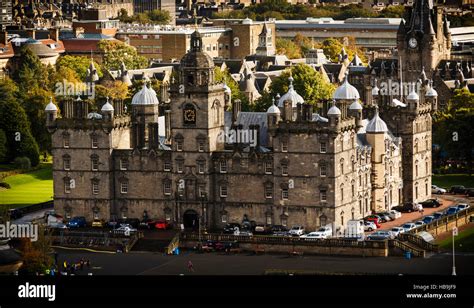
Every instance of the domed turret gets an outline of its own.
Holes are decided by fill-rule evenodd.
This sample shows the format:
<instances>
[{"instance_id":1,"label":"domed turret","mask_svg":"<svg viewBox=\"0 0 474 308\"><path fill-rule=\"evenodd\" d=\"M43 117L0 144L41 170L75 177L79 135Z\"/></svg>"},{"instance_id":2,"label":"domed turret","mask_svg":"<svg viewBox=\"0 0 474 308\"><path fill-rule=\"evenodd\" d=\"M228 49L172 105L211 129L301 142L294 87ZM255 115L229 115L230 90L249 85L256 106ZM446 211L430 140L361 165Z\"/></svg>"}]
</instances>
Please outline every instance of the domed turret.
<instances>
[{"instance_id":1,"label":"domed turret","mask_svg":"<svg viewBox=\"0 0 474 308\"><path fill-rule=\"evenodd\" d=\"M293 83L294 79L291 75L288 80L289 80L289 88L287 93L286 93L278 99L278 107L282 107L284 106L284 102L288 100L291 101L293 109L294 108L296 108L298 103L304 103L304 100L301 95L298 94L294 89Z\"/></svg>"},{"instance_id":2,"label":"domed turret","mask_svg":"<svg viewBox=\"0 0 474 308\"><path fill-rule=\"evenodd\" d=\"M134 95L132 99L132 105L158 105L159 103L157 96L155 91L147 86L145 82L141 90Z\"/></svg>"},{"instance_id":3,"label":"domed turret","mask_svg":"<svg viewBox=\"0 0 474 308\"><path fill-rule=\"evenodd\" d=\"M334 93L333 98L336 100L356 100L360 99L360 96L358 90L348 82L348 77L346 72L346 75L344 79L344 81L341 86L338 87Z\"/></svg>"},{"instance_id":4,"label":"domed turret","mask_svg":"<svg viewBox=\"0 0 474 308\"><path fill-rule=\"evenodd\" d=\"M105 120L108 121L112 120L114 115L114 109L112 105L112 104L109 103L109 97L107 97L107 99L106 103L102 106L101 111L102 114Z\"/></svg>"},{"instance_id":5,"label":"domed turret","mask_svg":"<svg viewBox=\"0 0 474 308\"><path fill-rule=\"evenodd\" d=\"M378 107L376 107L374 117L371 119L367 125L366 130L367 133L384 133L388 131L388 129L386 123L380 118L379 114Z\"/></svg>"},{"instance_id":6,"label":"domed turret","mask_svg":"<svg viewBox=\"0 0 474 308\"><path fill-rule=\"evenodd\" d=\"M46 125L48 128L48 129L53 126L55 121L57 117L58 110L57 106L53 103L52 98L53 97L50 97L50 101L45 108L46 120Z\"/></svg>"}]
</instances>

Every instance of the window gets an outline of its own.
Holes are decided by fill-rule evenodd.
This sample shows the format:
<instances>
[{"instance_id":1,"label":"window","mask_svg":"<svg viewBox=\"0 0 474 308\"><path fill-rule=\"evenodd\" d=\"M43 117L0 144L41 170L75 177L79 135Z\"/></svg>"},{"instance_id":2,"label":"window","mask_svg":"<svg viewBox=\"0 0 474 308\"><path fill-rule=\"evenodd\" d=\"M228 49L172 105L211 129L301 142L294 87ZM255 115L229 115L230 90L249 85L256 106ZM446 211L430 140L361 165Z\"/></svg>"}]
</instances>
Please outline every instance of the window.
<instances>
[{"instance_id":1,"label":"window","mask_svg":"<svg viewBox=\"0 0 474 308\"><path fill-rule=\"evenodd\" d=\"M355 197L355 185L353 182L351 185L352 197Z\"/></svg>"},{"instance_id":2,"label":"window","mask_svg":"<svg viewBox=\"0 0 474 308\"><path fill-rule=\"evenodd\" d=\"M227 197L228 192L227 191L227 185L223 184L221 185L220 186L220 197L224 197L223 198Z\"/></svg>"},{"instance_id":3,"label":"window","mask_svg":"<svg viewBox=\"0 0 474 308\"><path fill-rule=\"evenodd\" d=\"M128 168L128 159L124 158L121 158L120 161L120 170L127 170Z\"/></svg>"},{"instance_id":4,"label":"window","mask_svg":"<svg viewBox=\"0 0 474 308\"><path fill-rule=\"evenodd\" d=\"M128 192L128 181L122 181L120 184L120 190L122 194L127 194Z\"/></svg>"},{"instance_id":5,"label":"window","mask_svg":"<svg viewBox=\"0 0 474 308\"><path fill-rule=\"evenodd\" d=\"M327 174L327 165L324 163L320 165L320 175L321 177L325 177Z\"/></svg>"},{"instance_id":6,"label":"window","mask_svg":"<svg viewBox=\"0 0 474 308\"><path fill-rule=\"evenodd\" d=\"M342 158L340 161L340 170L341 174L344 174L344 161Z\"/></svg>"},{"instance_id":7,"label":"window","mask_svg":"<svg viewBox=\"0 0 474 308\"><path fill-rule=\"evenodd\" d=\"M99 182L97 181L93 181L92 184L92 194L96 195L99 194Z\"/></svg>"},{"instance_id":8,"label":"window","mask_svg":"<svg viewBox=\"0 0 474 308\"><path fill-rule=\"evenodd\" d=\"M205 186L204 184L200 184L198 188L199 192L199 196L201 197L205 197L206 195L206 191Z\"/></svg>"},{"instance_id":9,"label":"window","mask_svg":"<svg viewBox=\"0 0 474 308\"><path fill-rule=\"evenodd\" d=\"M171 162L167 160L168 161L164 161L164 171L171 171Z\"/></svg>"},{"instance_id":10,"label":"window","mask_svg":"<svg viewBox=\"0 0 474 308\"><path fill-rule=\"evenodd\" d=\"M265 162L265 173L268 174L272 174L273 169L272 162Z\"/></svg>"},{"instance_id":11,"label":"window","mask_svg":"<svg viewBox=\"0 0 474 308\"><path fill-rule=\"evenodd\" d=\"M326 153L327 151L326 142L321 142L320 145L320 153Z\"/></svg>"},{"instance_id":12,"label":"window","mask_svg":"<svg viewBox=\"0 0 474 308\"><path fill-rule=\"evenodd\" d=\"M281 220L282 227L283 226L287 226L287 218L286 217L282 217Z\"/></svg>"},{"instance_id":13,"label":"window","mask_svg":"<svg viewBox=\"0 0 474 308\"><path fill-rule=\"evenodd\" d=\"M283 152L288 152L288 142L286 141L282 141L281 146L282 153Z\"/></svg>"},{"instance_id":14,"label":"window","mask_svg":"<svg viewBox=\"0 0 474 308\"><path fill-rule=\"evenodd\" d=\"M199 161L198 164L198 173L200 174L204 174L205 170L205 162L203 161Z\"/></svg>"},{"instance_id":15,"label":"window","mask_svg":"<svg viewBox=\"0 0 474 308\"><path fill-rule=\"evenodd\" d=\"M273 194L273 187L270 185L266 185L265 188L265 198L269 198L268 199L272 198Z\"/></svg>"},{"instance_id":16,"label":"window","mask_svg":"<svg viewBox=\"0 0 474 308\"><path fill-rule=\"evenodd\" d=\"M168 180L164 182L163 189L164 195L168 196L171 195L171 181Z\"/></svg>"},{"instance_id":17,"label":"window","mask_svg":"<svg viewBox=\"0 0 474 308\"><path fill-rule=\"evenodd\" d=\"M429 196L428 195L428 183L425 183L425 195Z\"/></svg>"},{"instance_id":18,"label":"window","mask_svg":"<svg viewBox=\"0 0 474 308\"><path fill-rule=\"evenodd\" d=\"M71 193L71 192L72 184L71 186L72 180L68 178L65 178L64 181L64 192L67 194Z\"/></svg>"},{"instance_id":19,"label":"window","mask_svg":"<svg viewBox=\"0 0 474 308\"><path fill-rule=\"evenodd\" d=\"M272 225L272 217L270 216L266 216L266 224L268 225Z\"/></svg>"},{"instance_id":20,"label":"window","mask_svg":"<svg viewBox=\"0 0 474 308\"><path fill-rule=\"evenodd\" d=\"M425 169L426 175L429 175L429 165L428 161L425 161Z\"/></svg>"},{"instance_id":21,"label":"window","mask_svg":"<svg viewBox=\"0 0 474 308\"><path fill-rule=\"evenodd\" d=\"M68 135L63 135L63 147L65 148L69 148L70 144L70 135L66 134Z\"/></svg>"},{"instance_id":22,"label":"window","mask_svg":"<svg viewBox=\"0 0 474 308\"><path fill-rule=\"evenodd\" d=\"M226 173L227 171L227 161L225 160L221 160L220 163L220 173Z\"/></svg>"},{"instance_id":23,"label":"window","mask_svg":"<svg viewBox=\"0 0 474 308\"><path fill-rule=\"evenodd\" d=\"M415 165L415 176L418 177L418 162L416 162Z\"/></svg>"},{"instance_id":24,"label":"window","mask_svg":"<svg viewBox=\"0 0 474 308\"><path fill-rule=\"evenodd\" d=\"M342 213L341 216L341 225L344 225L344 217Z\"/></svg>"},{"instance_id":25,"label":"window","mask_svg":"<svg viewBox=\"0 0 474 308\"><path fill-rule=\"evenodd\" d=\"M200 152L204 152L204 141L200 140L198 142L198 151Z\"/></svg>"},{"instance_id":26,"label":"window","mask_svg":"<svg viewBox=\"0 0 474 308\"><path fill-rule=\"evenodd\" d=\"M92 135L91 138L92 148L98 148L98 136L96 135Z\"/></svg>"},{"instance_id":27,"label":"window","mask_svg":"<svg viewBox=\"0 0 474 308\"><path fill-rule=\"evenodd\" d=\"M176 139L176 151L183 151L183 141L182 139L178 139L177 141Z\"/></svg>"},{"instance_id":28,"label":"window","mask_svg":"<svg viewBox=\"0 0 474 308\"><path fill-rule=\"evenodd\" d=\"M341 185L340 190L341 197L341 201L345 200L344 199L344 189L343 185Z\"/></svg>"},{"instance_id":29,"label":"window","mask_svg":"<svg viewBox=\"0 0 474 308\"><path fill-rule=\"evenodd\" d=\"M99 158L97 156L93 156L91 159L91 165L92 171L98 171L99 167Z\"/></svg>"},{"instance_id":30,"label":"window","mask_svg":"<svg viewBox=\"0 0 474 308\"><path fill-rule=\"evenodd\" d=\"M65 155L63 158L63 166L64 170L70 170L71 166L71 157L70 159L69 155Z\"/></svg>"},{"instance_id":31,"label":"window","mask_svg":"<svg viewBox=\"0 0 474 308\"><path fill-rule=\"evenodd\" d=\"M288 190L289 189L285 188L283 189L282 190L282 200L288 200L289 194Z\"/></svg>"},{"instance_id":32,"label":"window","mask_svg":"<svg viewBox=\"0 0 474 308\"><path fill-rule=\"evenodd\" d=\"M285 163L281 165L282 172L282 176L288 176L288 165Z\"/></svg>"},{"instance_id":33,"label":"window","mask_svg":"<svg viewBox=\"0 0 474 308\"><path fill-rule=\"evenodd\" d=\"M320 190L320 201L322 202L326 202L327 200L327 194L326 190Z\"/></svg>"},{"instance_id":34,"label":"window","mask_svg":"<svg viewBox=\"0 0 474 308\"><path fill-rule=\"evenodd\" d=\"M222 223L226 223L227 221L227 214L222 214L221 217L221 221Z\"/></svg>"},{"instance_id":35,"label":"window","mask_svg":"<svg viewBox=\"0 0 474 308\"><path fill-rule=\"evenodd\" d=\"M361 215L363 210L362 207L362 200L359 200L359 212Z\"/></svg>"},{"instance_id":36,"label":"window","mask_svg":"<svg viewBox=\"0 0 474 308\"><path fill-rule=\"evenodd\" d=\"M176 163L177 169L177 173L183 173L184 165L184 161L180 160L179 159Z\"/></svg>"}]
</instances>

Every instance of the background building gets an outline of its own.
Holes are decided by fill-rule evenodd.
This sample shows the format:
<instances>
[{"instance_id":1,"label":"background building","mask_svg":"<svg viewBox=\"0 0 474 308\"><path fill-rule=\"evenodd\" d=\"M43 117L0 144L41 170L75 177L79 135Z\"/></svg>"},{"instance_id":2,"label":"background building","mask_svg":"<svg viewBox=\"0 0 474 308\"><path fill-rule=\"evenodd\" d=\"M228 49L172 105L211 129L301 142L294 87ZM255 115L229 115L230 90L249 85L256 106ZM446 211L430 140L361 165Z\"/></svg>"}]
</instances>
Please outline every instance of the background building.
<instances>
[{"instance_id":1,"label":"background building","mask_svg":"<svg viewBox=\"0 0 474 308\"><path fill-rule=\"evenodd\" d=\"M135 14L147 12L151 11L156 10L168 11L170 15L171 19L170 25L175 25L176 15L176 0L133 0L134 10Z\"/></svg>"},{"instance_id":2,"label":"background building","mask_svg":"<svg viewBox=\"0 0 474 308\"><path fill-rule=\"evenodd\" d=\"M10 0L0 0L0 30L5 26L11 23L12 21L12 1Z\"/></svg>"}]
</instances>

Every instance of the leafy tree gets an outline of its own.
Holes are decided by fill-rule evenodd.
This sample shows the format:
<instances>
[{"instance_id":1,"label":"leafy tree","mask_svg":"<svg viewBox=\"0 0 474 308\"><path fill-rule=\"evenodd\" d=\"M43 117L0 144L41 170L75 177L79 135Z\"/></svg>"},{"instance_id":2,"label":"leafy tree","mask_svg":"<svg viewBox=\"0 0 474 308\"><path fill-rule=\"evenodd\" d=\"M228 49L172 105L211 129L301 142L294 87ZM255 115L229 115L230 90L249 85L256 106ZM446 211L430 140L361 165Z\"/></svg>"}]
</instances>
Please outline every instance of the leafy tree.
<instances>
[{"instance_id":1,"label":"leafy tree","mask_svg":"<svg viewBox=\"0 0 474 308\"><path fill-rule=\"evenodd\" d=\"M169 12L165 10L153 10L147 13L151 21L155 24L167 24L171 21L171 17Z\"/></svg>"},{"instance_id":2,"label":"leafy tree","mask_svg":"<svg viewBox=\"0 0 474 308\"><path fill-rule=\"evenodd\" d=\"M244 111L250 111L251 109L250 104L247 98L241 90L237 82L235 81L227 70L222 71L220 68L216 67L215 70L215 80L220 83L224 83L224 81L231 90L231 100L232 102L238 99L241 101L241 110Z\"/></svg>"},{"instance_id":3,"label":"leafy tree","mask_svg":"<svg viewBox=\"0 0 474 308\"><path fill-rule=\"evenodd\" d=\"M293 84L295 89L303 98L306 102L319 107L319 103L327 100L331 98L333 93L335 90L335 85L328 82L323 78L322 74L314 70L312 67L305 64L300 64L291 67L291 69L284 72L278 77L273 80L269 93L264 93L258 101L256 105L256 111L265 111L271 104L273 98L278 94L282 95L288 91L290 72L294 80Z\"/></svg>"},{"instance_id":4,"label":"leafy tree","mask_svg":"<svg viewBox=\"0 0 474 308\"><path fill-rule=\"evenodd\" d=\"M472 174L473 169L474 151L474 95L465 89L457 90L454 96L450 100L446 109L436 114L433 134L434 138L434 142L440 145L442 150L446 152L449 158L466 162L466 167L469 174Z\"/></svg>"},{"instance_id":5,"label":"leafy tree","mask_svg":"<svg viewBox=\"0 0 474 308\"><path fill-rule=\"evenodd\" d=\"M35 54L26 45L21 48L19 56L18 67L14 76L15 80L19 86L21 93L24 93L35 88L45 88L48 86L48 82L49 78L47 69L41 62L38 56Z\"/></svg>"},{"instance_id":6,"label":"leafy tree","mask_svg":"<svg viewBox=\"0 0 474 308\"><path fill-rule=\"evenodd\" d=\"M44 234L47 232L44 227L38 227L38 237L37 241L33 242L29 239L21 239L19 245L19 250L21 251L23 264L21 271L30 274L41 273L45 273L46 269L50 269L53 265L54 262L51 253L51 237Z\"/></svg>"},{"instance_id":7,"label":"leafy tree","mask_svg":"<svg viewBox=\"0 0 474 308\"><path fill-rule=\"evenodd\" d=\"M75 72L78 79L85 81L87 75L87 71L91 63L91 59L87 57L81 56L74 56L66 55L61 57L60 57L56 63L56 69L58 72L63 68L67 68ZM102 77L103 75L100 65L94 61L94 65L96 69L99 77Z\"/></svg>"},{"instance_id":8,"label":"leafy tree","mask_svg":"<svg viewBox=\"0 0 474 308\"><path fill-rule=\"evenodd\" d=\"M135 48L117 40L101 40L98 44L98 48L104 55L104 60L103 64L105 69L110 70L118 70L120 67L123 61L128 69L137 69L146 68L148 65L148 60L144 57L138 55L136 48Z\"/></svg>"},{"instance_id":9,"label":"leafy tree","mask_svg":"<svg viewBox=\"0 0 474 308\"><path fill-rule=\"evenodd\" d=\"M96 98L105 101L105 98L108 97L111 99L125 100L129 95L129 90L127 85L121 81L105 81L104 83L96 86Z\"/></svg>"},{"instance_id":10,"label":"leafy tree","mask_svg":"<svg viewBox=\"0 0 474 308\"><path fill-rule=\"evenodd\" d=\"M23 107L28 117L30 125L31 132L39 147L40 151L49 151L51 148L51 136L46 127L45 118L45 114L44 110L46 106L49 102L51 97L53 97L53 93L44 89L36 88L28 93L23 101Z\"/></svg>"},{"instance_id":11,"label":"leafy tree","mask_svg":"<svg viewBox=\"0 0 474 308\"><path fill-rule=\"evenodd\" d=\"M403 18L405 10L405 8L403 5L399 5L393 6L394 5L387 7L382 10L379 17L392 18Z\"/></svg>"},{"instance_id":12,"label":"leafy tree","mask_svg":"<svg viewBox=\"0 0 474 308\"><path fill-rule=\"evenodd\" d=\"M0 117L3 121L0 121L0 129L4 131L7 139L7 155L6 159L10 161L19 156L25 156L29 158L33 166L36 166L39 162L39 153L38 146L30 131L30 126L25 111L19 103L15 95L16 86L12 86L11 81L7 79L0 81Z\"/></svg>"},{"instance_id":13,"label":"leafy tree","mask_svg":"<svg viewBox=\"0 0 474 308\"><path fill-rule=\"evenodd\" d=\"M7 156L7 140L6 135L3 129L0 129L0 162L5 162L5 160Z\"/></svg>"},{"instance_id":14,"label":"leafy tree","mask_svg":"<svg viewBox=\"0 0 474 308\"><path fill-rule=\"evenodd\" d=\"M285 55L290 59L301 58L302 56L300 47L292 41L288 39L278 38L276 40L276 50L277 54L280 54Z\"/></svg>"}]
</instances>

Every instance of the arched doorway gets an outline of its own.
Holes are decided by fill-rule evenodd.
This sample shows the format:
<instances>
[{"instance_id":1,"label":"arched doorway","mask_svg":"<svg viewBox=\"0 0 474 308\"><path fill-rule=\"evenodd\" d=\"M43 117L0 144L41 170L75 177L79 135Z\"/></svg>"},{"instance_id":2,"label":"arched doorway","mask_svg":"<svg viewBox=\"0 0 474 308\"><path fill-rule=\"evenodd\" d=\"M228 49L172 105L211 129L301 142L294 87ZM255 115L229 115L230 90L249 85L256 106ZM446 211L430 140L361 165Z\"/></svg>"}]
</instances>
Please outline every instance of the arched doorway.
<instances>
[{"instance_id":1,"label":"arched doorway","mask_svg":"<svg viewBox=\"0 0 474 308\"><path fill-rule=\"evenodd\" d=\"M183 224L185 229L196 231L199 229L199 216L197 212L193 210L187 210L183 215Z\"/></svg>"}]
</instances>

